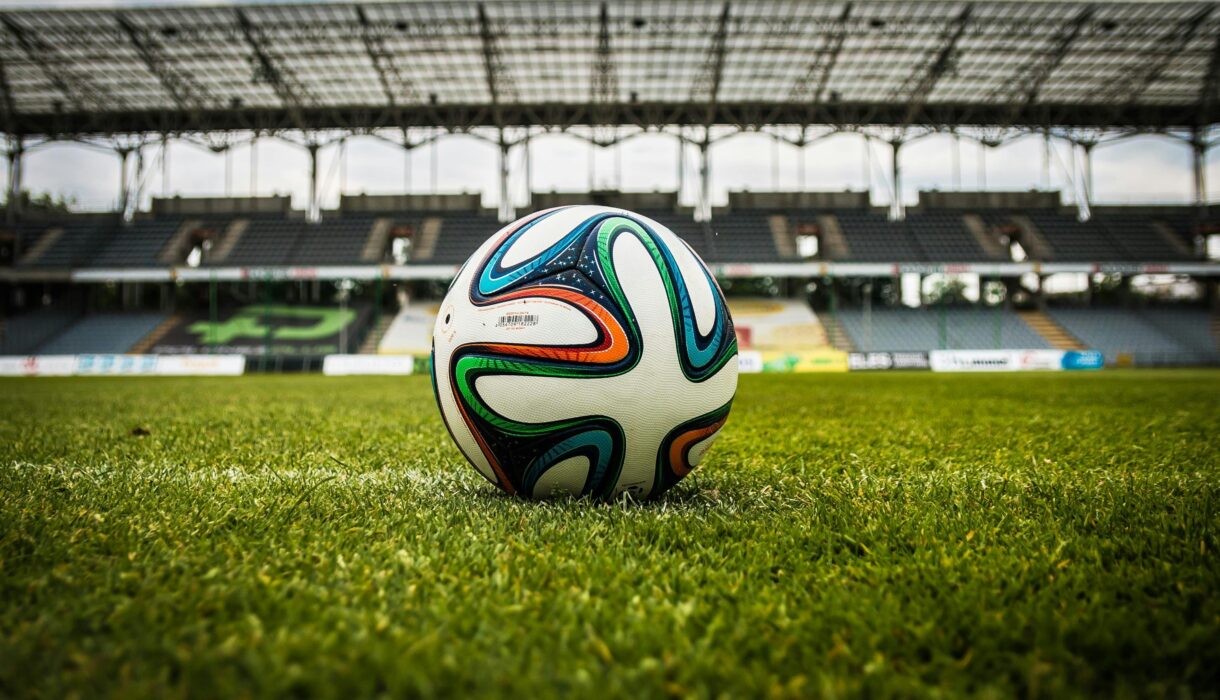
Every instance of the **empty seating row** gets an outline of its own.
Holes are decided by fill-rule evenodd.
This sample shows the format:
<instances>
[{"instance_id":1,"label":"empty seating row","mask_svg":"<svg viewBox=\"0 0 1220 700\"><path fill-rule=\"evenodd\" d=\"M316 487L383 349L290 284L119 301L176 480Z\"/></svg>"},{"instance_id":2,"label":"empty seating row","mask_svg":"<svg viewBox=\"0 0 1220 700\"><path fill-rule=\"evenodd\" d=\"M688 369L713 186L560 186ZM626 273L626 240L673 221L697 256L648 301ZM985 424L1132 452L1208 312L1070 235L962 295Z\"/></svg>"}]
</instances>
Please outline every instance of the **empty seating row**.
<instances>
[{"instance_id":1,"label":"empty seating row","mask_svg":"<svg viewBox=\"0 0 1220 700\"><path fill-rule=\"evenodd\" d=\"M39 354L68 354L125 353L168 317L165 313L100 313L87 315L73 325L38 348Z\"/></svg>"},{"instance_id":2,"label":"empty seating row","mask_svg":"<svg viewBox=\"0 0 1220 700\"><path fill-rule=\"evenodd\" d=\"M356 216L328 219L316 223L267 217L250 217L236 242L225 257L208 262L215 265L265 265L269 266L293 265L353 264L362 262L362 253L371 233L373 216Z\"/></svg>"},{"instance_id":3,"label":"empty seating row","mask_svg":"<svg viewBox=\"0 0 1220 700\"><path fill-rule=\"evenodd\" d=\"M79 313L65 309L41 309L20 314L4 319L0 319L0 355L24 355L34 353L41 345L65 330L78 318Z\"/></svg>"},{"instance_id":4,"label":"empty seating row","mask_svg":"<svg viewBox=\"0 0 1220 700\"><path fill-rule=\"evenodd\" d=\"M23 246L24 251L22 264L30 267L43 268L66 268L87 266L91 264L99 251L103 248L114 233L115 225L110 222L88 221L72 221L65 223L45 226L40 234L31 237L28 243Z\"/></svg>"},{"instance_id":5,"label":"empty seating row","mask_svg":"<svg viewBox=\"0 0 1220 700\"><path fill-rule=\"evenodd\" d=\"M120 267L125 266L148 267L161 265L160 256L172 237L182 225L182 221L176 219L138 220L111 235L98 253L89 260L87 264L96 267Z\"/></svg>"},{"instance_id":6,"label":"empty seating row","mask_svg":"<svg viewBox=\"0 0 1220 700\"><path fill-rule=\"evenodd\" d=\"M362 262L362 253L371 233L374 218L370 216L345 217L337 219L324 220L316 225L307 226L303 229L296 249L292 257L292 263L305 265L348 264Z\"/></svg>"},{"instance_id":7,"label":"empty seating row","mask_svg":"<svg viewBox=\"0 0 1220 700\"><path fill-rule=\"evenodd\" d=\"M936 349L994 349L998 348L1035 349L1049 348L1047 341L1034 331L1012 310L991 308L902 308L882 307L866 312L861 309L844 309L837 312L837 317L858 350L865 351L928 351Z\"/></svg>"},{"instance_id":8,"label":"empty seating row","mask_svg":"<svg viewBox=\"0 0 1220 700\"><path fill-rule=\"evenodd\" d=\"M1131 355L1140 364L1212 363L1220 359L1213 341L1210 350L1202 333L1210 333L1210 318L1205 310L1194 313L1187 310L1169 311L1092 308L1051 308L1047 313L1070 333L1093 349L1101 351L1111 363L1121 354ZM1185 330L1188 325L1194 325L1194 330Z\"/></svg>"},{"instance_id":9,"label":"empty seating row","mask_svg":"<svg viewBox=\"0 0 1220 700\"><path fill-rule=\"evenodd\" d=\"M776 247L767 212L759 211L734 211L726 214L713 221L711 228L713 232L711 243L712 249L710 259L719 262L775 262L781 260L781 255Z\"/></svg>"},{"instance_id":10,"label":"empty seating row","mask_svg":"<svg viewBox=\"0 0 1220 700\"><path fill-rule=\"evenodd\" d=\"M441 227L431 256L426 262L457 264L463 263L485 240L501 228L501 224L494 217L475 212L436 212L431 214L421 213L422 217L435 216L441 220Z\"/></svg>"},{"instance_id":11,"label":"empty seating row","mask_svg":"<svg viewBox=\"0 0 1220 700\"><path fill-rule=\"evenodd\" d=\"M640 213L668 227L709 262L777 262L784 259L769 217L785 216L788 232L832 217L842 235L843 247L821 246L823 257L845 261L874 262L999 262L1007 260L1002 246L992 246L967 226L967 211L947 210L912 211L904 221L892 221L877 209L790 210L738 209L722 213L706 226L684 211L642 209ZM417 222L434 217L442 223L421 262L460 263L502 224L482 211L423 211L398 214L347 214L328 218L317 224L271 215L247 216L245 229L225 254L204 264L250 266L353 264L372 262L363 258L377 218ZM1085 223L1058 209L986 210L975 212L998 241L1000 232L1019 236L1016 219L1027 217L1047 246L1040 259L1069 262L1174 262L1195 259L1193 236L1200 224L1194 215L1121 213L1106 209ZM24 225L16 228L17 265L42 268L153 266L164 264L163 253L183 224L181 219L142 220L122 226L112 219L95 218L55 224ZM225 230L234 218L213 221L217 230Z\"/></svg>"}]
</instances>

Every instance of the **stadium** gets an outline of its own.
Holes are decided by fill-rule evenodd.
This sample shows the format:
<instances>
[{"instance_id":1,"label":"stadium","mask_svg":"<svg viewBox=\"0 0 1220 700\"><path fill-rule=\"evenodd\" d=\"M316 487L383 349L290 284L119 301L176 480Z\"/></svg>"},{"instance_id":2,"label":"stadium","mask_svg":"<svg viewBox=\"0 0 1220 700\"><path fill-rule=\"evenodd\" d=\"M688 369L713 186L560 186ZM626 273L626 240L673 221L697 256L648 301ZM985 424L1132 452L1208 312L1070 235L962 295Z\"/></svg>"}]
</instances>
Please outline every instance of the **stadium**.
<instances>
[{"instance_id":1,"label":"stadium","mask_svg":"<svg viewBox=\"0 0 1220 700\"><path fill-rule=\"evenodd\" d=\"M409 1L193 4L0 8L0 122L7 154L0 273L0 696L209 696L1209 696L1220 682L1219 528L1220 217L1209 204L1208 157L1220 120L1220 7L1211 2L671 0L667 2ZM740 376L732 414L704 464L666 494L650 499L530 501L496 493L453 447L429 380L437 315L451 283L484 242L522 215L585 203L635 212L668 229L706 263L732 314ZM1096 197L1097 154L1148 138L1176 145L1189 165L1189 190L1157 201L1117 202ZM107 154L115 199L88 207L28 187L30 165L68 177L63 143ZM170 154L183 145L209 152L225 169L206 195L174 188ZM747 186L718 186L719 155L742 138L758 145L773 176ZM987 188L987 154L1019 147L1036 159L1034 187ZM258 155L270 144L297 151L304 198L259 185L281 168ZM667 185L632 189L623 175L622 149L646 141ZM834 142L864 155L861 178L819 173L818 149ZM909 183L930 144L952 149L952 172L936 186ZM437 160L440 147L461 138L495 154L493 167ZM360 142L394 149L394 172L347 155ZM373 193L343 184L362 167L390 184ZM588 154L575 161L545 155L556 138L577 142ZM980 158L974 187L962 186L962 144ZM236 152L249 155L245 193L232 184ZM437 185L442 166L469 178L451 191Z\"/></svg>"}]
</instances>

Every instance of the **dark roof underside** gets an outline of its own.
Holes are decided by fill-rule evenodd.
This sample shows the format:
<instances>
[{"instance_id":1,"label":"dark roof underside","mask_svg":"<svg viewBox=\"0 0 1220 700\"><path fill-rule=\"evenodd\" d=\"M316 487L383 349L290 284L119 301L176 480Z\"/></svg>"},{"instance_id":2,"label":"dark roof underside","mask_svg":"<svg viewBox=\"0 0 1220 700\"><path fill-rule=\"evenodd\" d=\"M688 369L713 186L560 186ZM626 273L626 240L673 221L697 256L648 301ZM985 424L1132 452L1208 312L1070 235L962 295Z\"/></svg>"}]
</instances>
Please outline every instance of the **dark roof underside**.
<instances>
[{"instance_id":1,"label":"dark roof underside","mask_svg":"<svg viewBox=\"0 0 1220 700\"><path fill-rule=\"evenodd\" d=\"M554 3L509 0L83 10L29 10L0 12L0 131L63 137L104 133L290 129L511 126L726 124L746 127L773 124L1178 128L1215 124L1220 66L1220 12L1215 3L953 2L651 1Z\"/></svg>"}]
</instances>

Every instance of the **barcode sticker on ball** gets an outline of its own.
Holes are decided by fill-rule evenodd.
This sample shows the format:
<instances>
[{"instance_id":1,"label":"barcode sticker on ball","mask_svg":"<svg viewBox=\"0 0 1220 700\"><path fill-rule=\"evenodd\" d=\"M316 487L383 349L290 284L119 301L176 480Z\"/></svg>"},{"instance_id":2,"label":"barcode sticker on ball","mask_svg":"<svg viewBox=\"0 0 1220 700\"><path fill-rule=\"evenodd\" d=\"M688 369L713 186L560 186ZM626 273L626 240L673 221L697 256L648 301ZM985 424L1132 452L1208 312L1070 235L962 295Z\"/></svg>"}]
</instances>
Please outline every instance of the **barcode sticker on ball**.
<instances>
[{"instance_id":1,"label":"barcode sticker on ball","mask_svg":"<svg viewBox=\"0 0 1220 700\"><path fill-rule=\"evenodd\" d=\"M520 328L538 325L539 319L537 314L515 313L510 313L500 317L497 323L497 327L510 328Z\"/></svg>"}]
</instances>

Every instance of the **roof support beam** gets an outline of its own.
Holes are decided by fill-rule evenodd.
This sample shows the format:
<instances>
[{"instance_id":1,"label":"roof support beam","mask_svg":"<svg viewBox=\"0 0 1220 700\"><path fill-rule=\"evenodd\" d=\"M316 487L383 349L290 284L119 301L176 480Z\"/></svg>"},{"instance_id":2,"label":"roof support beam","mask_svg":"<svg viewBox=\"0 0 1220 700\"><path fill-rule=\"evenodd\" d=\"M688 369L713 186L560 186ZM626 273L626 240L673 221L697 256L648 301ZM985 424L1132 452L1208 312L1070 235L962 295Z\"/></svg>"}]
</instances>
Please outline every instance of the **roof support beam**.
<instances>
[{"instance_id":1,"label":"roof support beam","mask_svg":"<svg viewBox=\"0 0 1220 700\"><path fill-rule=\"evenodd\" d=\"M1214 112L1218 90L1220 90L1220 34L1218 34L1214 42L1207 71L1201 86L1198 101L1198 118L1200 126L1214 123L1217 116Z\"/></svg>"},{"instance_id":2,"label":"roof support beam","mask_svg":"<svg viewBox=\"0 0 1220 700\"><path fill-rule=\"evenodd\" d=\"M1208 4L1181 22L1165 36L1158 41L1142 63L1144 69L1127 80L1108 85L1101 102L1115 101L1128 105L1135 104L1147 89L1158 80L1170 63L1179 56L1214 10L1214 5Z\"/></svg>"},{"instance_id":3,"label":"roof support beam","mask_svg":"<svg viewBox=\"0 0 1220 700\"><path fill-rule=\"evenodd\" d=\"M281 66L277 60L269 53L261 31L249 18L241 8L235 10L236 17L244 38L253 52L257 66L254 76L255 82L263 81L271 86L294 123L295 128L305 131L307 126L301 115L303 105L299 93L304 91L287 68Z\"/></svg>"},{"instance_id":4,"label":"roof support beam","mask_svg":"<svg viewBox=\"0 0 1220 700\"><path fill-rule=\"evenodd\" d=\"M618 83L616 71L611 45L611 35L607 2L602 2L600 6L598 25L598 37L592 84L591 104L596 105L611 104L618 99Z\"/></svg>"},{"instance_id":5,"label":"roof support beam","mask_svg":"<svg viewBox=\"0 0 1220 700\"><path fill-rule=\"evenodd\" d=\"M908 104L907 114L904 123L908 125L913 123L920 110L939 81L956 63L957 45L967 29L973 9L973 5L966 5L951 26L942 36L942 42L935 56L926 66L922 67L908 78L903 85L914 85L902 95L894 96L904 98Z\"/></svg>"},{"instance_id":6,"label":"roof support beam","mask_svg":"<svg viewBox=\"0 0 1220 700\"><path fill-rule=\"evenodd\" d=\"M847 3L837 21L835 29L828 37L823 47L816 52L805 73L792 89L790 97L796 102L808 99L816 103L822 102L831 75L836 65L846 39L847 31L846 25L850 17L853 7L851 3Z\"/></svg>"},{"instance_id":7,"label":"roof support beam","mask_svg":"<svg viewBox=\"0 0 1220 700\"><path fill-rule=\"evenodd\" d=\"M502 125L500 114L501 93L506 91L506 85L500 60L494 32L491 26L484 3L478 3L477 12L486 82L489 93L492 109L497 125Z\"/></svg>"},{"instance_id":8,"label":"roof support beam","mask_svg":"<svg viewBox=\"0 0 1220 700\"><path fill-rule=\"evenodd\" d=\"M1046 82L1063 61L1083 30L1095 13L1095 6L1087 5L1077 15L1058 35L1052 48L1048 53L1037 55L1023 66L1016 78L1015 94L1021 95L1021 99L1013 101L1008 116L1000 122L1005 125L1012 124L1022 109L1031 106L1037 101ZM1010 82L1006 82L990 94L990 99L994 100L1002 93L1007 91Z\"/></svg>"},{"instance_id":9,"label":"roof support beam","mask_svg":"<svg viewBox=\"0 0 1220 700\"><path fill-rule=\"evenodd\" d=\"M12 133L16 115L15 101L7 75L7 68L4 61L0 57L0 128L6 133Z\"/></svg>"},{"instance_id":10,"label":"roof support beam","mask_svg":"<svg viewBox=\"0 0 1220 700\"><path fill-rule=\"evenodd\" d=\"M405 80L395 64L391 52L385 48L384 36L378 34L362 6L356 6L355 10L361 27L361 36L366 52L377 74L388 105L393 109L398 103L396 90L401 90L403 94L409 96L415 92L409 81Z\"/></svg>"},{"instance_id":11,"label":"roof support beam","mask_svg":"<svg viewBox=\"0 0 1220 700\"><path fill-rule=\"evenodd\" d=\"M717 23L717 27L712 39L704 70L696 87L703 88L709 116L706 124L712 123L711 116L715 111L715 106L718 101L725 60L728 29L731 11L731 2L725 1ZM692 95L692 101L699 100L700 94Z\"/></svg>"},{"instance_id":12,"label":"roof support beam","mask_svg":"<svg viewBox=\"0 0 1220 700\"><path fill-rule=\"evenodd\" d=\"M106 109L108 105L98 92L75 76L66 62L60 58L53 47L6 15L0 13L0 25L15 38L25 54L39 69L47 80L60 92L71 106L76 110L97 109Z\"/></svg>"},{"instance_id":13,"label":"roof support beam","mask_svg":"<svg viewBox=\"0 0 1220 700\"><path fill-rule=\"evenodd\" d=\"M295 117L281 106L265 108L216 108L193 111L151 109L65 112L52 115L17 113L12 133L53 138L79 138L91 135L126 133L130 134L197 133L228 131L257 131L264 134L301 128L300 118L308 129L339 130L416 127L461 131L490 126L548 126L559 130L581 125L596 126L586 103L503 103L496 115L485 102L449 103L400 106L392 110L385 106L304 106ZM907 105L889 102L843 102L827 103L793 102L719 101L713 106L684 100L670 102L606 105L608 123L646 128L679 125L693 126L726 125L751 130L760 124L791 125L825 125L834 127L903 126ZM1195 102L1179 105L1138 105L1116 111L1111 105L1041 102L1019 110L1011 122L1030 128L1127 128L1147 132L1196 127L1199 117ZM925 104L920 113L920 121L947 126L992 126L1011 116L1011 105L964 102Z\"/></svg>"},{"instance_id":14,"label":"roof support beam","mask_svg":"<svg viewBox=\"0 0 1220 700\"><path fill-rule=\"evenodd\" d=\"M137 28L124 14L119 14L114 18L126 34L147 68L158 80L180 109L195 109L204 105L205 90L187 74L175 70L166 59L160 46L153 41L147 31Z\"/></svg>"}]
</instances>

